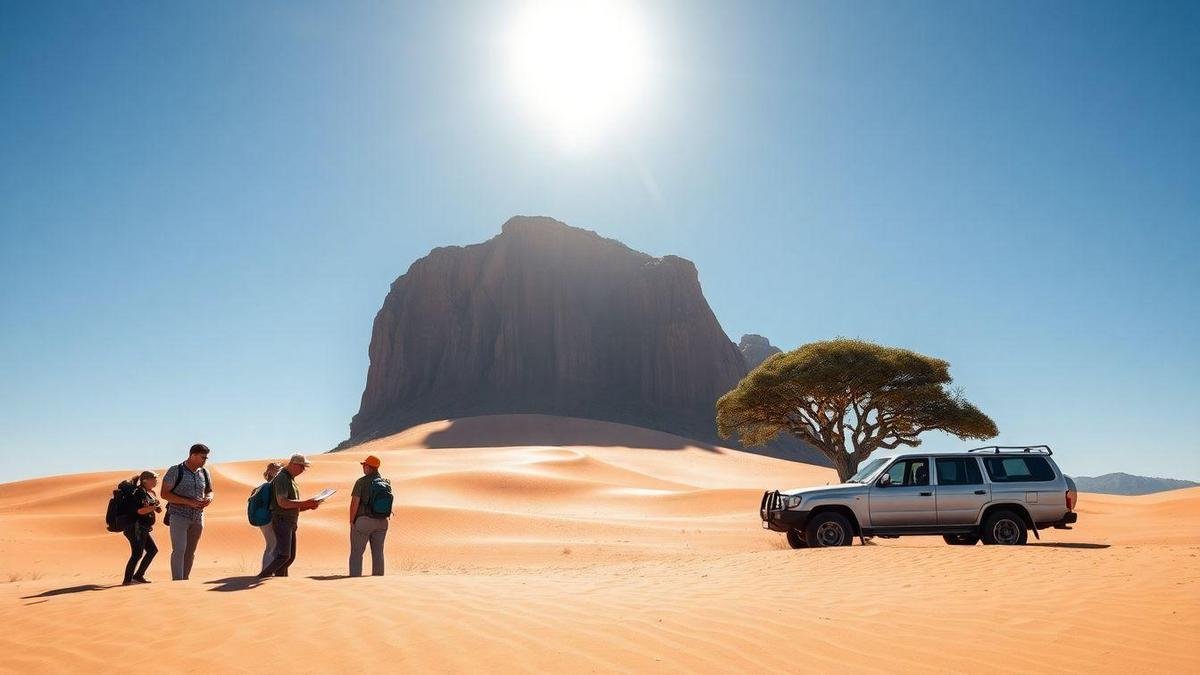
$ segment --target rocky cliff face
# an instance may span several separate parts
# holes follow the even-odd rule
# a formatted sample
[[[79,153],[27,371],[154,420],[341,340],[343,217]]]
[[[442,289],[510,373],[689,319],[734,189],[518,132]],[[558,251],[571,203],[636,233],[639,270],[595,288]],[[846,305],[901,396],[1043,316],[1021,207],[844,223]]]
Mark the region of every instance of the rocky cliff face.
[[[501,234],[480,245],[439,248],[417,261],[393,284],[374,323],[370,349],[370,366],[359,412],[351,421],[351,444],[386,435],[429,420],[489,414],[540,413],[622,422],[715,443],[715,402],[748,372],[740,350],[727,338],[703,296],[694,264],[676,256],[655,258],[589,232],[543,217],[515,217],[504,224]]]
[[[742,337],[738,347],[749,370],[753,370],[770,356],[782,352],[779,348],[772,345],[766,337],[754,334],[746,334]]]

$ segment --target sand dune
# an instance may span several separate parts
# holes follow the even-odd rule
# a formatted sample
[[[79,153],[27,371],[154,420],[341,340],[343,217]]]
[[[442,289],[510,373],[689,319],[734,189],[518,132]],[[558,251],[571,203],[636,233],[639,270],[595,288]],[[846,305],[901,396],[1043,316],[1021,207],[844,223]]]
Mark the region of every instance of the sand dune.
[[[102,512],[111,487],[135,469],[0,484],[0,583],[5,630],[0,636],[0,670],[9,672],[95,671],[141,660],[183,671],[249,672],[261,670],[268,654],[296,672],[365,671],[747,671],[753,669],[868,671],[1154,670],[1176,672],[1200,671],[1200,488],[1139,497],[1082,494],[1076,530],[1043,532],[1041,540],[1026,548],[948,547],[935,537],[891,540],[837,550],[793,551],[759,525],[756,511],[762,488],[819,484],[835,480],[832,470],[715,448],[693,446],[675,436],[603,423],[518,416],[426,425],[341,453],[320,456],[299,482],[306,493],[333,486],[341,492],[301,521],[299,558],[291,578],[255,581],[262,537],[245,522],[245,497],[266,461],[211,464],[217,494],[191,582],[169,582],[165,531],[155,530],[163,551],[151,570],[149,587],[116,587],[127,548],[123,537],[103,531]],[[396,486],[398,505],[388,543],[389,577],[345,579],[348,491],[367,453],[379,454]],[[539,423],[547,427],[540,440],[587,439],[591,445],[521,445]]]

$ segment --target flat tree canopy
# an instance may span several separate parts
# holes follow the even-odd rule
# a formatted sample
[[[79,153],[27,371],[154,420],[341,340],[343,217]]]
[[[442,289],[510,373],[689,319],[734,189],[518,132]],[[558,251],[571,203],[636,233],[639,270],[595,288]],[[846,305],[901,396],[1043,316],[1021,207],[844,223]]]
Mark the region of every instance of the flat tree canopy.
[[[735,389],[724,395],[717,403],[717,428],[722,439],[737,434],[741,442],[749,447],[765,444],[784,431],[810,444],[830,458],[843,482],[855,473],[860,462],[876,450],[920,445],[919,434],[938,429],[964,439],[988,439],[999,433],[995,423],[959,393],[947,388],[951,381],[948,362],[914,352],[858,340],[841,338],[804,345],[793,351],[773,355],[744,377]]]

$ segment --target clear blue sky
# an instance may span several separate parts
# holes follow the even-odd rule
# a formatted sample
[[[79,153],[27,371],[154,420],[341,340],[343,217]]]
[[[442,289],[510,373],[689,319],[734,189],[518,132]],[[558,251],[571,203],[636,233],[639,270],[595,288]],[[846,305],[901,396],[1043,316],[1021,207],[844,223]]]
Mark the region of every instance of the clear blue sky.
[[[648,89],[625,124],[589,153],[565,152],[513,104],[497,38],[514,7],[498,3],[2,3],[0,15],[0,481],[61,472],[168,465],[196,440],[210,444],[218,461],[324,451],[345,437],[365,380],[370,325],[391,281],[434,246],[482,242],[513,214],[547,214],[655,255],[678,254],[696,262],[708,300],[730,336],[759,332],[784,348],[844,334],[913,349],[950,360],[957,385],[998,422],[1004,443],[1050,442],[1068,473],[1122,471],[1200,480],[1200,323],[1197,312],[1200,271],[1200,3],[1089,2],[651,3],[641,7],[654,62]],[[955,438],[930,435],[925,448],[962,448]]]

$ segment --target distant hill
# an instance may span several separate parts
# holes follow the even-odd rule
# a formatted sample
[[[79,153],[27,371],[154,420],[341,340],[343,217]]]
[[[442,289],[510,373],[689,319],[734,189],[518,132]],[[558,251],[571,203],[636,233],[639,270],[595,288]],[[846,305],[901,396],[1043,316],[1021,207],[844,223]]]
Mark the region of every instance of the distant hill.
[[[742,354],[748,369],[752,370],[774,354],[781,353],[780,349],[770,344],[769,339],[760,335],[752,334],[744,334],[738,346],[739,350]]]
[[[1121,495],[1140,495],[1198,486],[1200,483],[1185,480],[1140,476],[1117,472],[1094,477],[1073,477],[1080,492],[1086,492]]]

